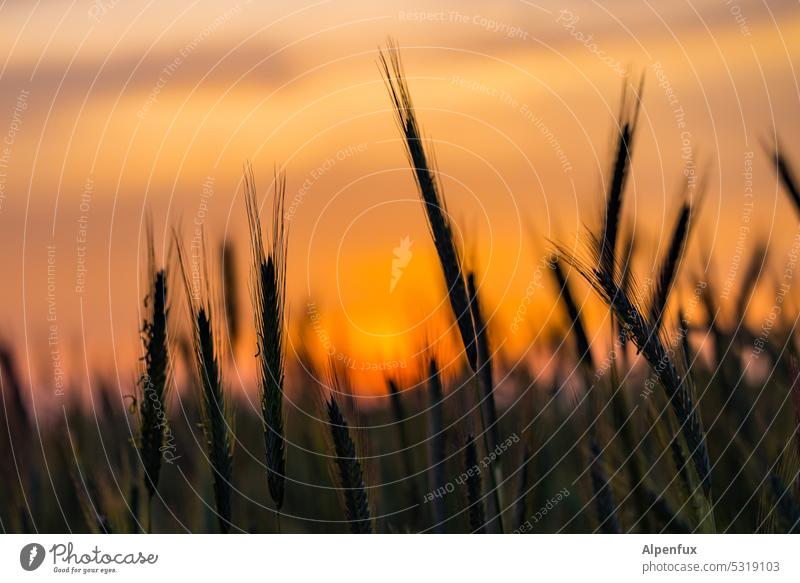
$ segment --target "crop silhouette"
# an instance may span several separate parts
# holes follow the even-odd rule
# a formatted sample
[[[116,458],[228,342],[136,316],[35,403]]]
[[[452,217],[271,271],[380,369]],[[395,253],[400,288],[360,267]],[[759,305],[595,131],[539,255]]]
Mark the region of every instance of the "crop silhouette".
[[[93,409],[69,401],[62,417],[43,424],[31,412],[33,390],[17,370],[23,353],[7,338],[0,339],[0,484],[0,525],[5,532],[433,532],[437,533],[582,532],[785,532],[800,532],[800,377],[792,302],[787,301],[766,334],[743,318],[751,299],[765,287],[762,272],[772,244],[757,238],[737,279],[736,321],[720,316],[720,284],[709,272],[700,277],[688,258],[696,243],[704,186],[682,183],[661,253],[643,263],[638,228],[625,220],[646,82],[625,79],[602,196],[603,212],[573,246],[554,236],[542,264],[560,328],[538,343],[548,364],[532,359],[513,362],[503,348],[503,330],[477,265],[464,253],[475,233],[454,228],[430,143],[425,141],[396,43],[390,42],[377,58],[413,181],[431,239],[401,239],[381,277],[389,276],[388,294],[396,291],[413,255],[428,247],[437,260],[430,286],[440,286],[457,354],[452,359],[430,341],[439,330],[416,333],[408,342],[422,347],[419,367],[384,374],[385,395],[362,406],[359,379],[331,355],[321,368],[309,331],[291,323],[287,291],[289,234],[284,201],[292,177],[276,171],[265,203],[259,198],[254,169],[246,164],[242,183],[249,250],[249,281],[241,281],[233,241],[224,241],[211,256],[204,244],[188,249],[178,228],[162,265],[156,258],[151,227],[148,231],[146,286],[140,362],[130,391],[93,382]],[[762,153],[800,221],[800,196],[791,159],[779,142]],[[232,384],[249,365],[255,371],[254,402]],[[768,364],[771,374],[762,377],[747,369],[754,352]],[[585,307],[602,308],[603,326],[595,326]],[[41,448],[30,443],[37,426]],[[212,277],[211,266],[220,266],[220,278]],[[177,392],[178,376],[189,389]],[[250,304],[238,297],[249,288]]]

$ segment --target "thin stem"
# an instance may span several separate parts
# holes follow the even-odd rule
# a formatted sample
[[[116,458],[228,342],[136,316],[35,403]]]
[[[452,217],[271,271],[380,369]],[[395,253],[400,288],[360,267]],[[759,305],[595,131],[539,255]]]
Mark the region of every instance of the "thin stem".
[[[503,522],[498,486],[498,481],[492,464],[490,461],[489,470],[489,477],[493,500],[497,514],[492,520],[496,518],[501,534],[505,533]],[[476,382],[475,386],[478,399],[482,438],[487,457],[492,450],[490,448],[487,427],[484,410],[481,403],[481,393],[479,383]],[[477,381],[477,374],[475,378]]]

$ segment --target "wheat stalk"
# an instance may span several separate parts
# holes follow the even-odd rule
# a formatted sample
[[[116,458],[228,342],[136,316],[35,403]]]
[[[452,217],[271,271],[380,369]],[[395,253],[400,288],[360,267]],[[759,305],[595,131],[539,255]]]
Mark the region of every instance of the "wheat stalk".
[[[480,470],[478,464],[478,455],[474,437],[470,434],[467,439],[465,447],[465,472],[467,476],[466,480],[469,523],[470,532],[474,534],[486,534],[486,529],[485,516],[481,491],[481,479]]]
[[[559,296],[570,320],[571,330],[575,338],[576,350],[586,383],[587,397],[587,412],[589,447],[590,453],[589,468],[595,509],[598,517],[599,528],[606,533],[620,533],[620,527],[615,508],[611,487],[608,481],[597,439],[597,422],[598,418],[596,389],[590,378],[595,369],[588,338],[577,304],[571,292],[569,284],[561,266],[561,260],[557,254],[550,259],[550,264],[556,284],[559,288]],[[616,375],[612,367],[612,377]]]
[[[397,123],[403,136],[407,155],[415,176],[420,196],[424,206],[430,231],[438,256],[447,287],[449,301],[459,329],[468,363],[472,370],[476,372],[478,359],[474,329],[462,264],[462,257],[454,239],[445,201],[441,193],[441,187],[433,165],[429,161],[401,63],[399,48],[395,42],[390,39],[386,52],[380,52],[380,67],[395,110]]]
[[[139,383],[142,388],[139,403],[140,432],[139,449],[144,468],[144,484],[148,494],[148,511],[158,487],[165,433],[167,426],[167,398],[168,378],[170,369],[167,330],[168,309],[167,278],[166,270],[156,268],[152,223],[148,222],[148,279],[150,294],[145,302],[148,314],[143,324],[142,335],[144,354],[144,371]]]
[[[241,327],[238,308],[239,292],[239,279],[236,267],[236,249],[232,240],[226,238],[221,245],[220,256],[224,297],[225,319],[227,327],[227,333],[231,349],[234,353],[239,339]]]
[[[488,328],[483,316],[481,304],[475,282],[474,272],[469,272],[467,276],[467,284],[473,320],[475,326],[478,356],[478,369],[477,373],[482,390],[482,405],[485,410],[487,425],[484,429],[488,432],[490,440],[488,444],[491,451],[499,444],[499,426],[494,391],[492,354],[489,341]]]
[[[207,271],[202,264],[192,270],[176,232],[175,240],[191,318],[193,333],[194,363],[201,386],[201,407],[208,460],[211,466],[215,503],[220,531],[227,534],[231,525],[233,450],[233,440],[231,426],[231,411],[225,395],[219,357],[218,340],[214,332],[213,311]],[[192,278],[196,273],[197,289],[192,286]],[[207,256],[203,244],[203,257]]]
[[[589,261],[581,261],[577,256],[562,249],[561,253],[593,287],[619,320],[624,335],[631,339],[642,353],[665,390],[686,438],[702,487],[706,505],[710,507],[710,466],[704,432],[697,409],[694,405],[690,373],[680,376],[659,335],[660,320],[670,283],[676,270],[679,253],[675,254],[674,265],[671,252],[667,255],[663,288],[657,292],[651,304],[651,314],[657,314],[657,319],[646,320],[641,309],[630,299],[636,292],[632,276],[626,290],[618,282],[623,270],[615,253],[616,236],[622,207],[622,197],[629,168],[632,143],[636,130],[643,83],[643,76],[638,90],[633,96],[628,95],[627,80],[622,91],[618,140],[607,199],[605,219],[598,237],[589,232],[588,250],[590,254]],[[682,249],[683,240],[672,242],[671,248]],[[688,233],[689,215],[685,220],[685,229]]]
[[[78,502],[79,509],[87,527],[92,534],[113,534],[114,530],[112,526],[97,487],[97,481],[94,474],[87,472],[81,460],[82,456],[69,431],[67,431],[67,441],[70,447],[70,452],[63,443],[59,446],[61,454],[69,468],[69,474],[73,489]]]
[[[600,263],[607,272],[612,273],[617,264],[616,255],[616,245],[621,215],[624,192],[629,173],[634,138],[637,126],[644,80],[642,75],[638,89],[631,91],[626,78],[623,84],[618,120],[617,137],[614,160],[611,169],[606,198],[605,214],[602,226],[600,239],[601,243],[599,258]]]
[[[330,431],[334,446],[336,463],[345,504],[346,515],[352,534],[371,534],[373,530],[368,497],[364,481],[362,466],[357,454],[355,444],[350,434],[347,422],[342,414],[333,393],[327,401],[327,409]]]
[[[494,395],[494,389],[492,357],[488,334],[488,327],[483,316],[480,300],[476,286],[474,273],[470,272],[467,277],[467,284],[474,325],[475,325],[478,354],[478,383],[482,390],[480,397],[480,412],[483,440],[487,453],[493,451],[500,441],[499,434],[500,429]],[[491,493],[489,510],[494,518],[489,523],[489,529],[493,532],[504,532],[498,483],[502,481],[501,468],[500,463],[491,463],[489,470]]]
[[[532,455],[530,450],[527,446],[524,451],[519,470],[519,483],[517,487],[517,498],[515,508],[515,516],[514,523],[517,529],[524,524],[527,518],[528,514],[527,500],[529,487],[529,478]]]
[[[654,333],[659,333],[667,304],[669,294],[673,286],[678,270],[680,261],[688,239],[690,222],[692,215],[692,208],[688,201],[682,204],[673,230],[671,239],[665,255],[662,259],[658,271],[658,276],[653,291],[649,312]]]
[[[445,456],[446,456],[444,435],[443,392],[440,375],[436,359],[432,357],[429,362],[428,371],[428,379],[429,409],[428,414],[429,436],[429,490],[434,493],[441,487],[445,485]],[[444,499],[440,496],[435,496],[432,502],[434,527],[434,532],[443,533],[446,516]]]
[[[268,488],[277,512],[281,510],[284,501],[286,461],[283,401],[285,370],[285,298],[287,239],[284,220],[285,179],[276,176],[272,229],[270,234],[269,251],[265,250],[259,216],[256,187],[252,167],[247,165],[245,171],[245,194],[250,235],[252,260],[251,277],[251,294],[257,334],[259,365],[259,387],[266,456]]]
[[[686,440],[702,489],[705,507],[711,508],[711,482],[709,457],[699,412],[695,405],[690,373],[679,374],[674,361],[670,356],[659,334],[654,331],[650,322],[642,316],[642,312],[631,299],[636,289],[632,284],[632,294],[624,293],[611,274],[600,268],[589,267],[600,251],[596,240],[588,246],[596,255],[586,263],[562,249],[561,253],[591,285],[618,318],[626,335],[633,341],[650,366],[658,381],[665,390],[668,399],[672,406]]]
[[[579,362],[591,371],[595,370],[589,341],[577,304],[574,299],[569,285],[566,276],[563,271],[560,260],[556,254],[550,258],[549,264],[552,271],[555,282],[559,290],[559,297],[565,308],[570,321],[571,331],[575,339],[576,345],[576,351],[578,356]]]

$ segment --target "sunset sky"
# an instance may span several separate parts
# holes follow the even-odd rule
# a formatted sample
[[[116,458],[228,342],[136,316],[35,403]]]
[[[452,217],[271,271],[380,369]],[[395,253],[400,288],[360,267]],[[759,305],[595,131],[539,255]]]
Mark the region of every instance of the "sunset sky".
[[[95,370],[128,384],[134,377],[144,276],[144,228],[147,211],[153,213],[159,257],[166,256],[174,226],[187,238],[197,221],[203,224],[212,250],[227,236],[236,245],[242,282],[241,315],[247,331],[235,359],[244,379],[251,373],[255,348],[246,291],[247,236],[241,180],[244,161],[252,161],[261,195],[267,195],[275,166],[286,171],[290,238],[288,293],[294,342],[303,337],[317,353],[328,337],[336,352],[365,366],[400,361],[416,369],[415,352],[444,335],[455,338],[432,243],[377,63],[378,51],[391,35],[399,44],[420,121],[433,149],[448,205],[465,255],[478,270],[494,343],[516,359],[547,348],[547,332],[563,322],[550,282],[536,269],[551,240],[572,244],[581,230],[599,219],[624,71],[645,75],[642,114],[625,211],[626,223],[637,225],[639,278],[646,279],[671,226],[686,164],[710,181],[682,279],[713,277],[735,297],[737,265],[746,263],[759,240],[769,240],[774,250],[762,276],[768,289],[782,270],[798,226],[795,212],[779,188],[764,147],[778,133],[789,157],[800,164],[800,97],[796,69],[800,47],[800,11],[795,1],[607,2],[506,1],[502,2],[171,2],[12,0],[0,6],[0,234],[5,280],[1,289],[0,337],[14,346],[32,378],[49,396],[57,382],[56,355],[66,378],[82,386]],[[391,289],[394,251],[405,239],[406,265]],[[184,317],[186,306],[175,278],[173,313]],[[528,304],[524,326],[511,326],[521,304]],[[702,257],[715,257],[707,275]],[[588,311],[595,326],[604,312]]]

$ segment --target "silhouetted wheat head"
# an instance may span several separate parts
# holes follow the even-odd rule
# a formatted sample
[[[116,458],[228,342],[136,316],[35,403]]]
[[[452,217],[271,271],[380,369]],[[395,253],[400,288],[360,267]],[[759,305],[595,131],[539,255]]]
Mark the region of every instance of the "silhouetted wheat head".
[[[653,329],[657,334],[661,327],[667,304],[668,297],[676,279],[680,263],[689,238],[689,232],[693,211],[690,201],[685,200],[682,204],[666,251],[660,262],[649,308],[649,316],[653,325]]]
[[[655,332],[652,322],[644,317],[637,301],[633,299],[636,293],[635,281],[631,287],[631,293],[625,293],[610,274],[601,269],[594,268],[599,248],[598,242],[595,238],[589,245],[596,255],[588,261],[583,261],[564,249],[560,250],[563,257],[571,263],[612,310],[619,320],[627,337],[635,344],[650,366],[657,379],[663,387],[679,421],[687,442],[706,496],[710,496],[710,464],[699,412],[695,406],[691,378],[689,374],[681,374],[667,348],[666,336]]]
[[[364,480],[364,475],[359,457],[347,423],[340,409],[333,392],[327,400],[327,411],[330,431],[335,451],[335,460],[339,476],[341,492],[345,502],[345,512],[352,534],[369,534],[373,531],[369,502]],[[332,387],[338,386],[334,380]]]
[[[139,402],[139,449],[144,468],[145,487],[151,500],[157,490],[163,453],[164,439],[167,423],[167,405],[168,383],[170,368],[167,329],[168,305],[166,268],[157,270],[152,229],[152,224],[148,222],[148,296],[145,300],[147,315],[143,323],[142,332],[144,370],[139,382],[141,387]]]
[[[703,504],[711,514],[711,494],[710,465],[705,437],[698,409],[695,407],[691,374],[679,372],[678,363],[682,364],[683,360],[674,358],[676,348],[671,346],[666,335],[661,333],[661,323],[669,292],[677,272],[678,262],[688,234],[691,209],[687,204],[681,211],[666,256],[661,262],[660,271],[648,311],[642,310],[635,281],[631,273],[626,287],[620,284],[624,266],[614,251],[622,206],[622,200],[641,100],[642,82],[634,95],[630,96],[626,80],[622,95],[617,145],[612,166],[610,186],[606,199],[605,219],[599,234],[588,233],[585,246],[587,253],[583,259],[563,248],[558,248],[561,254],[596,291],[619,321],[622,333],[635,344],[650,366],[653,373],[665,390],[667,398],[671,404],[690,452],[702,490]]]
[[[264,434],[269,491],[277,510],[281,509],[284,498],[286,461],[283,404],[286,323],[285,318],[285,289],[287,245],[288,241],[284,220],[285,179],[279,176],[275,177],[272,223],[268,250],[264,248],[255,181],[251,165],[245,167],[245,195],[250,236],[252,260],[251,275],[251,294],[257,335],[259,366],[258,378]]]
[[[434,355],[434,348],[416,352],[419,369],[362,371],[388,384],[387,395],[362,395],[377,405],[357,411],[344,374],[330,367],[330,393],[309,391],[322,333],[317,320],[303,318],[290,354],[287,273],[288,227],[285,178],[276,175],[263,218],[252,167],[245,165],[243,182],[248,231],[250,248],[249,289],[254,317],[259,408],[239,412],[235,435],[232,428],[234,393],[226,382],[225,351],[225,316],[231,345],[247,337],[247,321],[236,321],[238,281],[231,239],[209,256],[200,237],[182,246],[175,235],[178,265],[167,259],[157,264],[149,222],[137,397],[129,412],[137,417],[135,448],[129,447],[129,428],[120,391],[110,391],[101,374],[60,381],[50,344],[41,344],[47,374],[34,380],[20,348],[0,341],[0,530],[16,532],[153,532],[149,509],[159,507],[159,531],[268,531],[275,523],[272,515],[261,511],[268,492],[275,514],[290,532],[342,529],[356,533],[418,531],[503,532],[503,519],[526,532],[798,532],[800,525],[800,371],[797,361],[796,302],[791,301],[788,275],[797,257],[760,234],[738,240],[722,295],[710,269],[704,270],[691,305],[678,301],[702,201],[686,181],[652,270],[653,287],[638,287],[631,262],[638,228],[625,213],[643,84],[625,82],[602,194],[603,215],[576,251],[557,246],[549,262],[562,322],[569,322],[570,348],[562,351],[560,326],[548,326],[528,344],[504,342],[487,331],[495,312],[449,215],[431,147],[425,145],[395,42],[391,41],[378,61],[427,222],[467,362],[456,365]],[[765,148],[793,205],[800,211],[797,175],[782,145]],[[574,268],[608,308],[610,328],[593,330],[582,303],[584,287]],[[39,423],[38,409],[52,383],[63,400],[63,422]],[[181,401],[182,415],[168,414],[171,393],[185,377],[195,392]],[[191,333],[175,315],[176,284],[185,288]],[[233,488],[234,442],[249,448],[263,443],[265,457],[237,455]],[[769,317],[758,327],[762,291],[776,299]],[[534,321],[533,299],[527,295],[517,310],[520,321]],[[166,472],[173,438],[183,456],[177,472]],[[556,489],[579,484],[580,495],[547,499]],[[91,380],[93,408],[83,406],[83,386]],[[318,423],[305,414],[318,396]],[[212,283],[207,266],[220,267],[222,278]],[[197,440],[196,420],[203,429],[200,448],[185,447]],[[296,385],[292,410],[285,399],[290,385]],[[716,421],[704,429],[699,409]],[[412,337],[397,343],[399,349],[421,339]],[[784,271],[766,258],[785,259]],[[386,455],[366,456],[368,447]]]
[[[181,271],[185,287],[193,331],[192,335],[196,373],[201,385],[201,407],[208,459],[211,465],[216,509],[220,531],[224,533],[229,532],[231,516],[233,455],[232,416],[225,392],[219,358],[219,339],[214,332],[215,325],[213,303],[206,262],[208,258],[203,240],[202,259],[198,261],[196,257],[191,258],[196,262],[191,265],[176,232],[175,237]]]
[[[433,162],[429,161],[403,70],[398,45],[390,39],[386,52],[380,52],[380,67],[395,110],[397,122],[404,139],[407,155],[415,176],[420,196],[424,205],[429,227],[447,286],[449,302],[459,328],[469,366],[476,372],[478,359],[474,327],[470,309],[461,253],[454,239],[446,204]]]
[[[612,273],[617,264],[616,255],[616,246],[622,209],[623,197],[630,169],[633,144],[637,126],[644,80],[642,75],[638,88],[631,87],[626,76],[623,83],[617,127],[615,152],[608,182],[605,211],[600,237],[601,245],[598,259],[603,267],[608,273]]]

